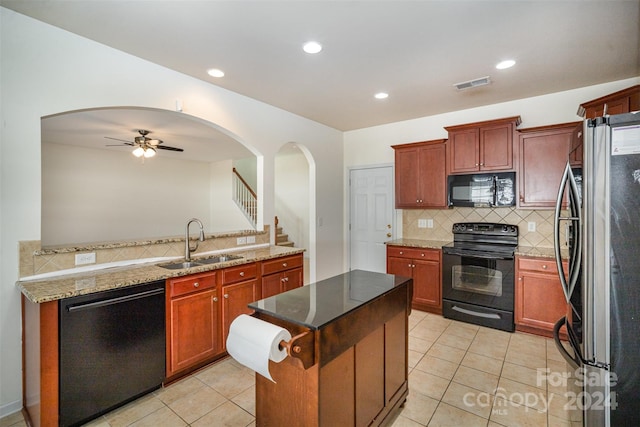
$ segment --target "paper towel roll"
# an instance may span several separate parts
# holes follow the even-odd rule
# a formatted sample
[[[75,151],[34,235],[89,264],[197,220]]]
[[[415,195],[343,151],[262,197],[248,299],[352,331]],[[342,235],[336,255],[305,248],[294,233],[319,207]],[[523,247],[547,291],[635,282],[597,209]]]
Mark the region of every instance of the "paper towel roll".
[[[279,349],[279,344],[282,340],[287,341],[291,340],[291,334],[285,329],[247,315],[243,314],[235,319],[230,326],[229,334],[227,338],[226,345],[227,351],[235,360],[262,375],[270,380],[275,382],[272,378],[268,369],[269,365],[269,360],[276,362],[281,362],[287,355],[286,349]]]

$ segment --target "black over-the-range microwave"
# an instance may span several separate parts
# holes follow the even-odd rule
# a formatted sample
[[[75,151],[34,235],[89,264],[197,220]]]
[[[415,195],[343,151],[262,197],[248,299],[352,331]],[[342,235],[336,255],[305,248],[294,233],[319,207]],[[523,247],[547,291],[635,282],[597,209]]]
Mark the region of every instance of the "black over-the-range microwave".
[[[500,173],[475,174],[461,175],[449,175],[447,180],[448,190],[448,205],[460,207],[507,207],[516,205],[515,192],[515,172],[504,172]]]

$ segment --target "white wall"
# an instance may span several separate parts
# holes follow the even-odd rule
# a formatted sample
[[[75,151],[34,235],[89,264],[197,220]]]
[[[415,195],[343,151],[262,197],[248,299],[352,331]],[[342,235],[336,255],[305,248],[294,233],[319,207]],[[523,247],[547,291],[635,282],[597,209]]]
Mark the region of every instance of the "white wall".
[[[85,108],[116,106],[132,106],[173,109],[177,98],[182,100],[184,112],[219,125],[264,158],[264,163],[258,163],[258,174],[264,178],[258,185],[258,193],[264,204],[264,217],[268,223],[273,217],[273,203],[274,157],[279,148],[288,141],[297,141],[304,144],[312,153],[317,165],[319,183],[316,188],[318,201],[317,215],[323,218],[316,243],[318,280],[343,272],[343,201],[340,193],[334,190],[343,186],[342,149],[342,133],[322,125],[204,82],[178,73],[23,16],[0,7],[1,68],[0,73],[1,101],[0,194],[2,203],[0,213],[0,256],[1,260],[0,295],[0,416],[18,410],[21,405],[21,358],[20,295],[15,286],[18,275],[18,240],[40,240],[40,117]]]
[[[210,208],[211,188],[220,184],[210,178],[210,163],[170,158],[158,156],[151,160],[143,161],[124,151],[111,151],[78,147],[60,144],[42,144],[42,154],[42,193],[41,241],[43,245],[59,245],[106,241],[145,239],[154,237],[179,236],[184,234],[184,221],[193,217],[201,218],[207,232],[213,231],[208,217],[218,218],[217,224],[228,224],[227,230],[248,228],[247,226],[234,228],[234,217],[243,217],[237,209],[224,217],[211,215]],[[231,194],[227,191],[225,203],[230,203]],[[230,182],[231,170],[229,166],[225,171]]]
[[[309,166],[307,160],[302,152],[296,148],[282,151],[276,156],[275,193],[275,214],[279,217],[280,226],[284,227],[284,232],[289,235],[289,240],[294,242],[296,247],[309,247]],[[305,251],[305,257],[309,258],[309,253]]]

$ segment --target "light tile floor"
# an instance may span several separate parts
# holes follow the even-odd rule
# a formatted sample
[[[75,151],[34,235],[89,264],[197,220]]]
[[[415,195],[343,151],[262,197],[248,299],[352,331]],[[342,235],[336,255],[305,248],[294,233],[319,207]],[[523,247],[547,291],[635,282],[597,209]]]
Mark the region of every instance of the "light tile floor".
[[[498,427],[502,426],[555,427],[581,425],[565,407],[571,403],[571,394],[567,394],[563,375],[570,372],[552,340],[522,333],[509,333],[446,319],[440,316],[414,310],[410,316],[409,349],[409,396],[405,405],[391,425],[395,427],[476,426]],[[242,427],[255,425],[255,398],[254,373],[229,357],[167,387],[152,393],[86,424],[91,427],[152,426],[172,427],[177,426],[217,426]],[[0,427],[26,426],[20,413],[0,419]]]

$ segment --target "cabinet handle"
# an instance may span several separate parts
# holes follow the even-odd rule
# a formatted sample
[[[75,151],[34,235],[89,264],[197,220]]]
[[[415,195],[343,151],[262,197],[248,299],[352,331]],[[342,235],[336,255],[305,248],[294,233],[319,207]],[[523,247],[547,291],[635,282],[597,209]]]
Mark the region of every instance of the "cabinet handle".
[[[543,270],[544,269],[547,269],[548,268],[546,264],[542,265]]]
[[[286,277],[282,280],[285,282],[288,282],[288,277]]]
[[[480,163],[480,166],[484,166],[484,163]]]
[[[193,286],[196,288],[199,287],[199,283],[198,282],[194,282]]]
[[[212,298],[214,302],[217,302],[218,301],[218,297],[214,297]]]
[[[421,256],[424,257],[425,255],[425,253],[421,253]]]
[[[287,267],[287,263],[285,261],[282,265],[283,267]]]
[[[226,299],[228,299],[229,295],[228,294],[224,294],[223,297]]]
[[[399,254],[402,255],[405,253],[402,251],[400,251]]]
[[[240,277],[244,277],[245,275],[245,274],[243,271],[239,273]]]

